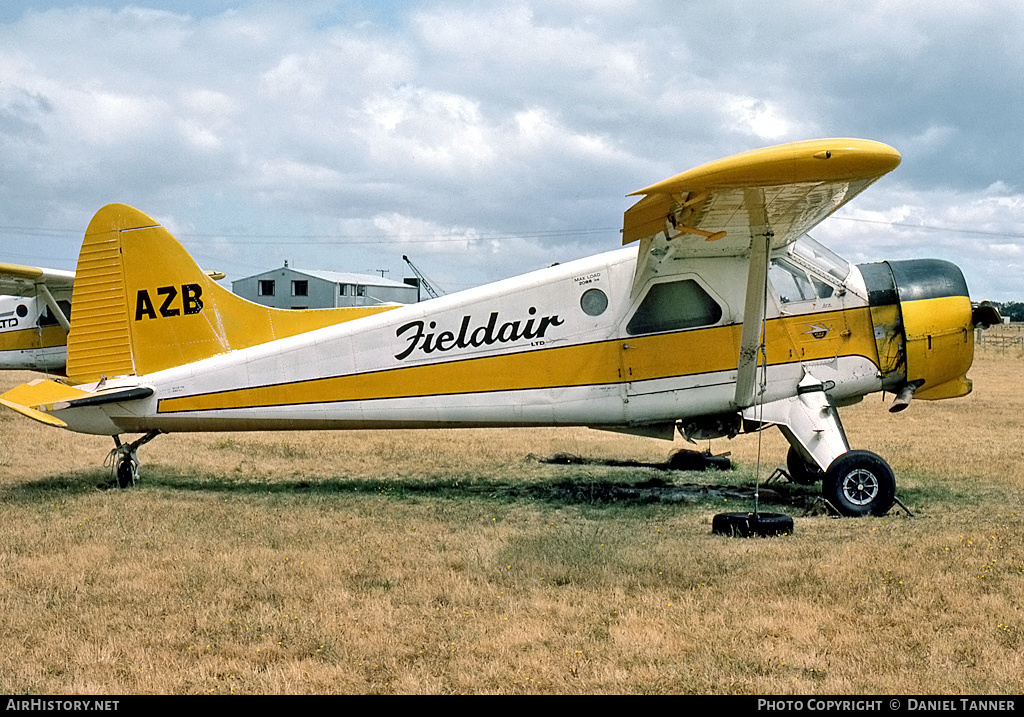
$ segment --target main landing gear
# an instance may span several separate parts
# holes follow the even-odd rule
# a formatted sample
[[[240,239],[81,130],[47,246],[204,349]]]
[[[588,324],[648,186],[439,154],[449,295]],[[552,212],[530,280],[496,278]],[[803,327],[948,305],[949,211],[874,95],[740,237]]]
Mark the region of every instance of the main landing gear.
[[[839,512],[844,516],[885,515],[895,502],[895,476],[887,462],[875,453],[862,450],[851,450],[837,457],[825,473],[822,490],[823,497]]]
[[[139,462],[137,456],[138,449],[163,432],[159,430],[155,430],[130,443],[122,443],[118,435],[112,436],[116,447],[111,450],[104,464],[111,467],[112,478],[121,489],[134,486],[138,479]]]
[[[791,446],[787,458],[787,471],[794,482],[809,485],[821,480],[823,498],[841,515],[852,517],[868,515],[884,516],[896,502],[894,472],[883,458],[869,451],[851,450],[834,402],[826,391],[827,384],[805,373],[794,396],[746,409],[742,413],[744,419],[760,424],[776,424]]]
[[[896,501],[895,492],[895,477],[891,468],[885,460],[876,454],[866,450],[850,450],[837,456],[825,471],[804,459],[796,448],[791,446],[787,458],[787,473],[793,482],[804,485],[811,485],[822,480],[822,496],[841,515],[852,517],[868,515],[880,516],[885,515]]]

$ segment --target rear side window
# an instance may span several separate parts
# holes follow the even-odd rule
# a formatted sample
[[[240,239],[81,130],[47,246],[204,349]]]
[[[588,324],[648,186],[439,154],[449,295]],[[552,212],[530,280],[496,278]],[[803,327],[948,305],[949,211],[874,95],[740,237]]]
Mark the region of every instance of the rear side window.
[[[626,330],[628,334],[633,335],[678,330],[716,324],[722,317],[722,308],[695,280],[689,279],[680,281],[661,283],[653,285],[627,325]]]

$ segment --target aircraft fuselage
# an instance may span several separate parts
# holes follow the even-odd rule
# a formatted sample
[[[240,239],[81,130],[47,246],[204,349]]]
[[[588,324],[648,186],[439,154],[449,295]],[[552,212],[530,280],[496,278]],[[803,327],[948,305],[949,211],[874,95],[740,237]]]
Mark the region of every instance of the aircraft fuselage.
[[[99,433],[166,431],[410,427],[589,425],[597,427],[643,426],[732,412],[742,317],[743,259],[690,259],[671,276],[656,278],[635,297],[629,296],[637,253],[625,248],[512,279],[139,377],[110,383],[111,387],[140,381],[155,390],[148,400],[61,412],[70,429]],[[793,395],[806,372],[831,385],[830,395],[840,405],[886,387],[886,374],[880,367],[879,342],[864,281],[855,266],[841,279],[789,250],[777,258],[784,262],[783,285],[798,271],[798,283],[810,286],[805,294],[789,296],[775,279],[765,325],[767,366],[762,401],[769,402]],[[182,320],[185,316],[151,317],[144,313],[135,322]]]
[[[0,370],[31,370],[53,372],[63,372],[66,358],[66,332],[51,315],[44,301],[35,297],[0,296]]]

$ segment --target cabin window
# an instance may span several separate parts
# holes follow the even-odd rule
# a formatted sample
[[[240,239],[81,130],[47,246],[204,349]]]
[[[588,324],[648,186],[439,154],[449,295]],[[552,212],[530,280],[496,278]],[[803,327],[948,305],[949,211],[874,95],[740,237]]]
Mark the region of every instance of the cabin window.
[[[308,296],[308,280],[292,280],[292,296]]]
[[[660,283],[652,286],[626,327],[627,333],[631,335],[679,330],[716,324],[721,320],[723,314],[721,306],[694,279]]]
[[[580,302],[582,310],[589,316],[598,316],[604,313],[608,306],[608,299],[606,294],[600,289],[593,288],[586,291],[582,294]]]
[[[276,292],[276,284],[275,280],[258,280],[257,294],[260,296],[274,296]]]
[[[810,264],[825,271],[839,282],[844,282],[851,272],[851,267],[849,263],[810,237],[806,235],[792,245],[792,254],[805,260]]]

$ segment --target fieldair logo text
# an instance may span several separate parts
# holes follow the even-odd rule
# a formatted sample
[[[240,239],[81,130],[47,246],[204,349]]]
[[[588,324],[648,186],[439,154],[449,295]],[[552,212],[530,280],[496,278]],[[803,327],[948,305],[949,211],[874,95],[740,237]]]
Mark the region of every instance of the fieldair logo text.
[[[427,355],[436,351],[446,352],[456,348],[463,348],[487,346],[497,343],[508,343],[525,339],[533,341],[543,338],[548,327],[561,325],[565,322],[556,315],[536,317],[537,309],[531,306],[528,311],[530,317],[525,322],[520,320],[510,321],[499,324],[499,311],[492,312],[486,324],[471,329],[472,316],[463,316],[458,332],[448,331],[435,332],[437,322],[431,321],[427,324],[421,320],[412,321],[403,325],[396,330],[396,337],[406,337],[408,344],[403,351],[395,355],[396,359],[403,360],[412,354],[417,349]]]

